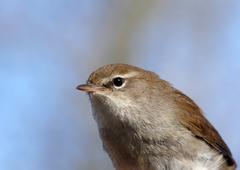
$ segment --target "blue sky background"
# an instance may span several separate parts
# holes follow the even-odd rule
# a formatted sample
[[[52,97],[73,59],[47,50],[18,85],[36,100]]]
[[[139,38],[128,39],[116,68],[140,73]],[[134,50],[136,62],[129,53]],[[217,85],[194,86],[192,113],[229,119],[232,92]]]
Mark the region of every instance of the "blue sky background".
[[[221,0],[195,1],[186,0],[180,1],[175,0],[171,1],[138,0],[128,1],[66,0],[52,1],[44,0],[40,1],[0,0],[0,7],[0,157],[0,170],[64,170],[95,169],[102,170],[113,169],[110,161],[103,150],[98,134],[96,124],[92,118],[90,106],[87,96],[75,90],[76,85],[85,82],[89,74],[97,68],[105,64],[123,62],[136,65],[154,71],[195,100],[204,110],[208,119],[214,124],[232,151],[235,158],[240,165],[240,126],[239,122],[240,70],[240,2],[236,0],[225,1]]]

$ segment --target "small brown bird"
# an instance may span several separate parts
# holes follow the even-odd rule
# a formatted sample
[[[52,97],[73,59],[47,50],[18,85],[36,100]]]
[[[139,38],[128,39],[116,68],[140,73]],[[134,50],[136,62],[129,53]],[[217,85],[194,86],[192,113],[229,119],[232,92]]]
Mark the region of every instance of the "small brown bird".
[[[101,67],[90,75],[87,84],[79,85],[77,89],[87,92],[90,97],[94,117],[98,125],[100,135],[103,142],[103,147],[109,155],[114,165],[117,170],[214,170],[232,170],[236,169],[236,164],[229,149],[219,134],[216,130],[203,115],[202,110],[188,97],[165,81],[159,78],[157,74],[134,66],[123,64],[114,64]]]

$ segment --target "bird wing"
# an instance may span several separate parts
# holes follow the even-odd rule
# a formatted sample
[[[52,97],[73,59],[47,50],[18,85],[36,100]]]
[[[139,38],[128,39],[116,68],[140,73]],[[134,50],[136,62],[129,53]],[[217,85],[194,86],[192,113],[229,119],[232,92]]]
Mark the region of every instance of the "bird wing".
[[[227,161],[228,166],[236,165],[231,153],[231,152],[228,147],[223,140],[220,135],[207,119],[204,117],[202,112],[200,108],[187,96],[183,94],[179,91],[176,91],[176,94],[180,96],[177,97],[177,102],[178,106],[182,108],[183,112],[182,112],[178,115],[181,116],[180,120],[183,125],[192,132],[195,136],[201,140],[205,141],[205,142],[216,150],[223,155],[223,156]]]

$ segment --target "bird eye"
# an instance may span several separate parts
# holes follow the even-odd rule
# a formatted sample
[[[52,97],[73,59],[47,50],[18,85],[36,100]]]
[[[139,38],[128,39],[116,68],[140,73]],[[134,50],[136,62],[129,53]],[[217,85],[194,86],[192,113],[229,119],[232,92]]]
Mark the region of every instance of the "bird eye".
[[[124,79],[120,77],[115,77],[117,78],[114,78],[112,82],[113,82],[113,84],[116,88],[120,88],[124,83],[125,80]]]

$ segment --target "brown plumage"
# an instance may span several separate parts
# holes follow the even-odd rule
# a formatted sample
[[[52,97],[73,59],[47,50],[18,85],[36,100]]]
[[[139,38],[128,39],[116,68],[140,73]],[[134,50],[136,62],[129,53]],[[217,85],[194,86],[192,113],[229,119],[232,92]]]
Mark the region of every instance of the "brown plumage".
[[[203,115],[203,113],[199,107],[195,104],[193,100],[192,100],[187,96],[180,92],[180,91],[176,90],[175,93],[178,97],[176,97],[176,103],[177,101],[179,107],[186,112],[181,112],[179,115],[179,119],[181,123],[195,135],[199,139],[204,141],[219,152],[221,155],[222,153],[224,157],[227,161],[227,164],[230,166],[235,165],[235,161],[233,160],[232,155],[228,147],[223,140],[219,134],[216,130],[211,124]]]
[[[178,90],[174,88],[167,82],[159,78],[159,76],[153,72],[144,70],[140,68],[124,64],[112,64],[100,68],[91,74],[88,80],[87,84],[78,86],[78,89],[88,92],[91,100],[95,120],[97,121],[104,148],[108,153],[113,162],[114,166],[119,170],[131,170],[184,169],[188,170],[199,169],[224,170],[232,170],[236,169],[236,164],[229,149],[217,131],[204,116],[200,108],[188,97]]]

